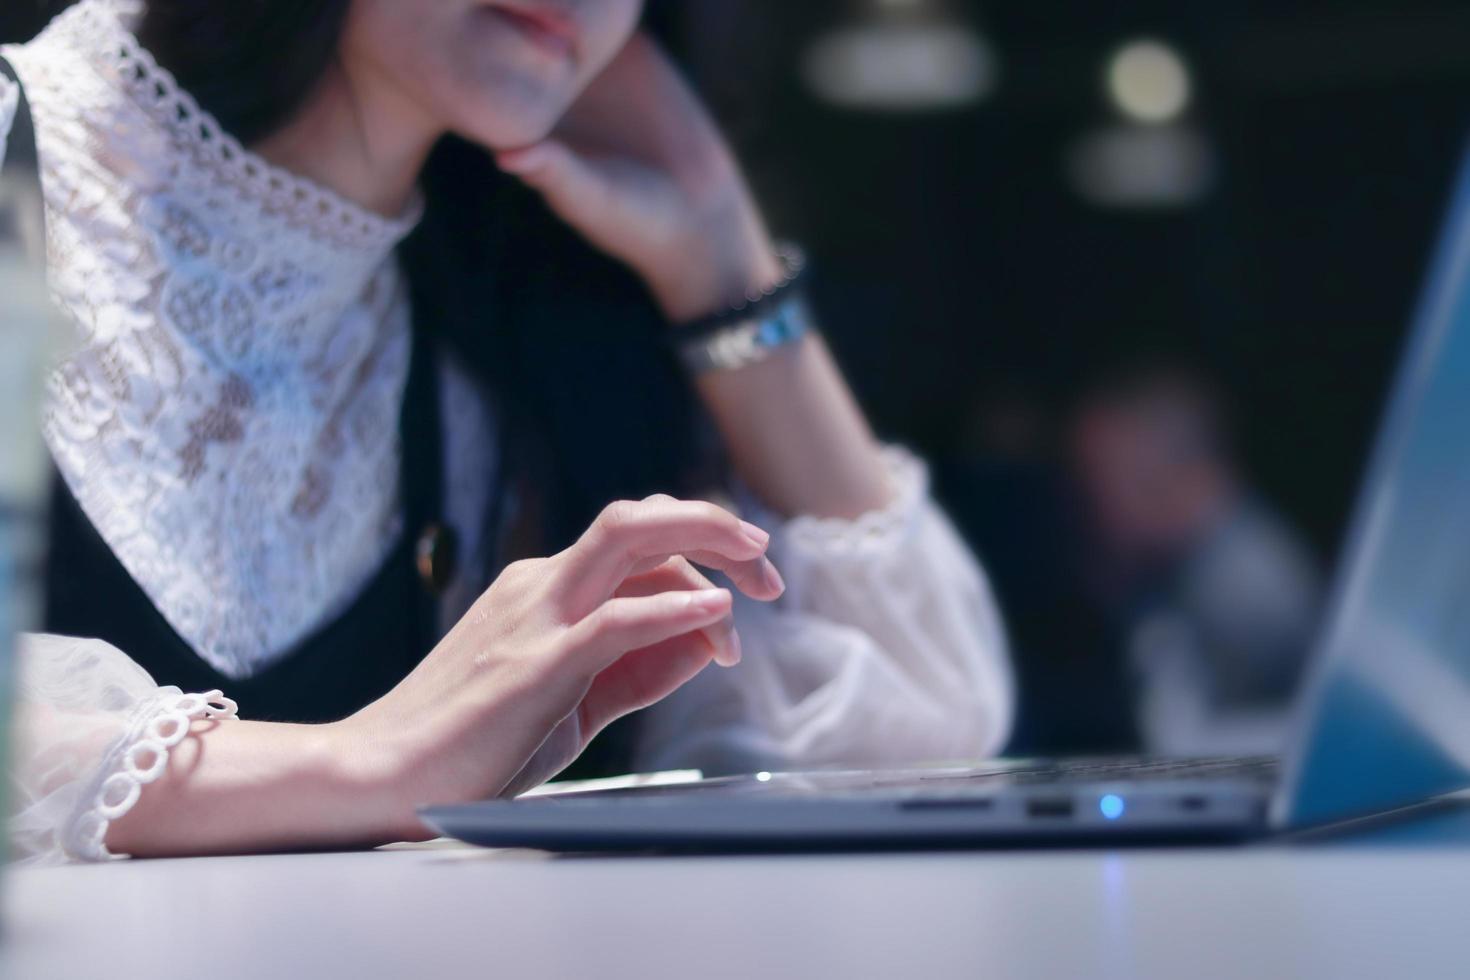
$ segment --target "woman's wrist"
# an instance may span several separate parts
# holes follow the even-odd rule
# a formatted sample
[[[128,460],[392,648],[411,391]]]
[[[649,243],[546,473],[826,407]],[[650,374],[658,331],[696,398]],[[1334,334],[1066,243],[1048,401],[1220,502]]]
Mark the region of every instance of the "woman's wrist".
[[[675,251],[644,276],[653,296],[670,323],[685,323],[734,305],[746,294],[762,292],[781,279],[785,271],[774,242],[764,229],[753,207],[748,203],[737,209],[736,216],[712,223],[726,226],[719,232],[703,236],[696,246]]]
[[[420,747],[408,726],[380,726],[370,713],[360,712],[342,721],[320,726],[322,771],[325,779],[353,801],[365,818],[365,824],[385,840],[423,839],[430,836],[415,816],[416,806],[434,801],[431,788],[424,784],[424,778],[431,769],[427,764],[432,753]]]
[[[347,845],[425,839],[431,835],[417,819],[406,775],[412,768],[412,760],[396,754],[386,741],[349,719],[336,723],[297,726],[303,793],[313,801],[306,808],[308,825],[313,817],[324,821],[319,831],[326,842]]]
[[[390,840],[417,840],[432,836],[417,818],[417,808],[427,804],[460,802],[495,795],[511,774],[494,764],[498,754],[505,751],[495,718],[504,719],[517,692],[508,691],[479,700],[457,703],[448,698],[430,707],[402,685],[350,717],[323,728],[334,775]]]
[[[392,766],[376,755],[372,741],[349,722],[311,725],[242,721],[225,723],[195,722],[190,734],[171,750],[165,773],[142,793],[133,809],[110,826],[105,843],[115,853],[149,856],[233,853],[303,847],[362,846],[430,836],[418,822]]]

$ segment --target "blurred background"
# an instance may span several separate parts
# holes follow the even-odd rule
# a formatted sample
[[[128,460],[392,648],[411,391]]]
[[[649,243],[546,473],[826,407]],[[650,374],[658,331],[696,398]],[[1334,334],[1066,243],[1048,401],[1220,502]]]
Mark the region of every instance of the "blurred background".
[[[881,435],[911,444],[931,459],[939,497],[985,561],[1008,617],[1022,688],[1022,710],[1011,752],[1262,751],[1274,747],[1317,612],[1470,121],[1470,3],[1445,0],[1217,0],[1210,2],[1063,0],[651,0],[649,19],[723,121],[778,234],[804,243],[816,263],[815,299],[830,339]],[[9,0],[0,6],[0,39],[24,39],[56,4]]]

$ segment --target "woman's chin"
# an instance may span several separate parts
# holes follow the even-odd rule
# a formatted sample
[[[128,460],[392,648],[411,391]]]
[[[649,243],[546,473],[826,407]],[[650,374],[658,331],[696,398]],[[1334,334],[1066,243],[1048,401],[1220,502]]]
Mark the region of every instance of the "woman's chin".
[[[494,153],[498,153],[527,147],[540,142],[548,137],[554,128],[554,122],[534,125],[506,125],[502,122],[492,126],[477,126],[473,124],[458,126],[454,130],[457,135]]]
[[[473,111],[461,114],[453,127],[456,133],[468,140],[496,152],[520,148],[535,144],[547,138],[565,113],[564,101],[538,97],[532,105],[529,101],[502,96],[494,99],[484,99],[477,104],[493,107],[493,111],[483,112]]]

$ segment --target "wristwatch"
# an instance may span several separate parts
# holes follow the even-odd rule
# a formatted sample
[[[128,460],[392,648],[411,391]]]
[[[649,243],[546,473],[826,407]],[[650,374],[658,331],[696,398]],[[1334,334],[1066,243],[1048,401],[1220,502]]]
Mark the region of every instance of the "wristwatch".
[[[735,370],[765,360],[779,349],[796,341],[813,329],[807,304],[801,296],[791,296],[765,314],[728,325],[702,337],[687,338],[680,343],[679,354],[686,367],[695,374],[715,370]]]
[[[778,282],[760,293],[747,295],[739,305],[674,329],[671,338],[683,363],[693,373],[735,370],[765,360],[779,349],[795,342],[815,328],[802,288],[806,266],[804,254],[794,246],[784,244],[776,252],[786,271]]]

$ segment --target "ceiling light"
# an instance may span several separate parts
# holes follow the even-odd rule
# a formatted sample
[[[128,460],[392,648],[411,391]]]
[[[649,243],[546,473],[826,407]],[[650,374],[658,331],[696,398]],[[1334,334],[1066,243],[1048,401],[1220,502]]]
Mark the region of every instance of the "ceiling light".
[[[911,111],[954,108],[978,102],[994,89],[997,78],[997,60],[991,47],[974,28],[942,11],[929,0],[875,0],[856,21],[819,37],[806,53],[801,70],[810,89],[822,100],[841,107],[897,111]]]
[[[1124,44],[1110,57],[1106,70],[1106,87],[1109,98],[1116,109],[1129,119],[1145,123],[1163,123],[1177,118],[1188,108],[1192,92],[1192,84],[1189,71],[1181,55],[1171,46],[1157,40],[1141,39]]]
[[[1152,126],[1114,124],[1084,134],[1072,147],[1067,160],[1068,174],[1075,191],[1085,200],[1099,207],[1165,209],[1192,205],[1202,198],[1213,185],[1217,169],[1215,150],[1203,134],[1186,125]]]

